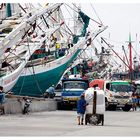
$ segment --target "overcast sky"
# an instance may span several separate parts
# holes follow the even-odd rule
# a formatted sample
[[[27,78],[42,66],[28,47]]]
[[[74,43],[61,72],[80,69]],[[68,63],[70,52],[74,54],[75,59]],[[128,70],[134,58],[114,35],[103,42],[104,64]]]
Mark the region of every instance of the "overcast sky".
[[[103,24],[108,26],[108,29],[102,33],[102,36],[108,38],[110,33],[110,40],[114,40],[111,43],[115,46],[114,48],[119,54],[119,51],[122,55],[121,56],[125,54],[122,51],[122,45],[125,45],[125,48],[128,53],[128,47],[126,41],[128,41],[129,37],[129,31],[131,34],[132,41],[135,41],[132,44],[134,48],[139,54],[140,57],[140,42],[139,44],[140,38],[140,3],[135,3],[131,4],[127,3],[113,3],[115,4],[108,3],[104,3],[96,4],[92,3],[93,6],[101,20],[102,20]],[[90,4],[81,4],[83,10],[89,15],[93,18],[98,19],[96,15],[95,16],[94,11]],[[137,35],[137,42],[136,39],[136,33]],[[133,52],[133,58],[134,56],[134,50]]]
[[[96,8],[98,12],[100,16],[100,17],[103,21],[103,23],[109,26],[108,31],[110,32],[111,36],[111,38],[122,41],[124,41],[128,39],[128,33],[131,32],[133,40],[134,38],[135,40],[135,34],[138,33],[136,34],[140,35],[140,15],[139,17],[140,9],[140,4],[95,4],[95,10]]]
[[[124,56],[124,52],[122,50],[122,45],[124,45],[127,53],[128,55],[128,44],[129,43],[125,42],[129,40],[129,32],[131,33],[131,37],[133,42],[132,45],[139,55],[140,57],[140,42],[139,44],[140,38],[140,3],[110,3],[106,3],[100,2],[102,3],[92,3],[92,5],[91,7],[91,3],[80,3],[81,9],[89,16],[94,19],[99,21],[97,15],[96,15],[94,10],[96,10],[96,12],[100,18],[102,20],[103,24],[109,26],[107,27],[109,28],[100,35],[108,39],[110,34],[110,44],[111,42],[113,46],[114,44],[114,50],[121,55],[122,58]],[[133,51],[133,56],[134,58],[135,51]],[[137,35],[137,42],[136,39],[136,33]],[[98,44],[96,43],[97,46],[96,46],[98,49]],[[94,28],[94,26],[91,27]]]

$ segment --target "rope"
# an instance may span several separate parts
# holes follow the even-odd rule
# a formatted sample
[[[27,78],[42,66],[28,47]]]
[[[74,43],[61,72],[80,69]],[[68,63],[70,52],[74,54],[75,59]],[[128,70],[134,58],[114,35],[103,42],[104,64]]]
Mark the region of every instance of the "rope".
[[[104,37],[104,39],[111,41],[116,43],[121,44],[125,46],[126,44],[126,43],[113,40],[109,39],[108,39]],[[136,55],[140,57],[140,56],[134,48],[132,45],[132,48],[134,51]]]
[[[102,26],[103,24],[96,11],[91,2],[90,4],[95,13],[101,24]]]
[[[33,62],[31,58],[32,68],[33,69],[33,77],[37,85],[38,89],[39,89],[40,93],[44,94],[42,92],[40,88],[37,80],[36,80],[36,78],[35,78],[35,70],[34,71]],[[28,50],[29,50],[29,53],[31,55],[30,48],[29,47],[30,45],[29,45],[29,40],[27,34],[26,35],[27,36],[27,42],[28,42]],[[24,79],[20,90],[20,95],[24,85],[24,81],[26,80]],[[25,78],[25,77],[24,77]]]
[[[115,56],[116,54],[118,58],[129,68],[129,66],[125,63],[127,62],[123,61],[123,59],[114,51],[115,50],[111,48],[110,44],[107,43],[103,37],[100,38],[105,42],[105,43],[115,54]]]
[[[65,23],[66,28],[70,31],[69,32],[65,29],[62,27],[60,27],[70,35],[73,35],[72,31],[70,30],[66,24]],[[60,23],[52,16],[51,15],[51,13],[49,17],[47,16],[44,17],[47,18],[47,17],[50,18],[50,16],[55,22]],[[61,33],[60,31],[60,33],[63,38],[63,35]],[[63,19],[62,18],[61,16],[61,19],[62,20],[65,20]],[[51,25],[48,26],[53,27]],[[61,10],[61,9],[60,8],[60,10]]]
[[[73,17],[70,12],[66,6],[67,5],[64,5],[67,11],[70,15],[73,20]]]
[[[39,88],[39,84],[36,78],[35,77],[35,69],[34,68],[32,58],[31,60],[33,73],[33,77],[36,83],[39,90],[42,95],[43,95],[43,94],[40,87]],[[29,39],[27,37],[28,41],[28,46],[30,57],[31,55],[31,54],[29,46]]]
[[[75,10],[75,9],[71,7],[67,4],[64,5],[66,5],[71,9],[74,11],[78,13],[79,12]],[[74,6],[75,6],[75,5],[74,4]],[[77,8],[77,7],[76,6],[76,8]]]
[[[25,80],[25,75],[24,78],[19,92],[19,95],[21,95],[21,92],[23,88]],[[25,74],[26,74],[26,73],[25,72]]]
[[[91,20],[100,25],[103,25],[102,22],[100,23],[97,21],[88,16]],[[80,9],[73,4],[78,10]],[[78,13],[80,12],[73,9],[75,11]],[[70,7],[70,6],[69,5],[69,7]],[[72,9],[72,8],[71,7],[71,9]]]
[[[122,46],[122,50],[124,51],[125,57],[127,61],[128,66],[129,65],[128,56],[127,58],[126,52],[124,46]]]
[[[136,55],[140,57],[140,56],[134,48],[132,45],[132,48],[134,51]]]
[[[124,45],[126,44],[123,42],[118,41],[110,39],[111,38],[105,38],[105,37],[103,38],[109,41],[113,41],[112,42]]]
[[[87,49],[87,47],[89,47],[89,46],[86,46],[86,48],[85,48],[81,51],[79,55],[80,56],[80,54],[82,54]],[[91,42],[93,42],[93,40],[96,38],[97,35],[100,34],[98,33],[94,38],[91,38]],[[88,39],[86,41],[87,41]],[[80,57],[79,58],[80,58]]]
[[[61,9],[60,8],[59,13],[58,15],[61,20],[65,20],[64,19]],[[65,28],[67,28],[70,32],[72,36],[73,34],[73,33],[67,25],[65,23]],[[69,32],[68,31],[64,29],[68,34]],[[63,17],[60,16],[61,14],[62,16]],[[63,29],[63,28],[62,27],[62,29]],[[68,37],[68,36],[67,35],[67,37]]]
[[[22,4],[18,4],[21,9],[26,13],[27,13],[25,9],[20,5]]]
[[[41,89],[36,78],[35,77],[35,72],[33,72],[33,75],[32,75],[35,81],[38,88],[41,94],[43,95],[45,93],[42,93]],[[30,73],[32,74],[32,72],[29,68]],[[32,67],[33,69],[33,66]]]

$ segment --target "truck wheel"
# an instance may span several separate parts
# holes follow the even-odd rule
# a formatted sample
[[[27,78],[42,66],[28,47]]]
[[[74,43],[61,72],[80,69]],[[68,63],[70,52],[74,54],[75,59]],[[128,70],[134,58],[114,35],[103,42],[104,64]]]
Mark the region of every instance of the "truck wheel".
[[[85,117],[85,125],[87,125],[87,123],[90,123],[90,120],[89,120],[91,116],[90,114],[86,114]]]
[[[5,114],[4,109],[1,108],[0,111],[0,115],[1,115]]]
[[[121,109],[124,111],[130,111],[131,107],[131,106],[126,105],[126,106]]]
[[[57,110],[61,110],[62,108],[61,102],[58,101],[57,104]]]
[[[109,105],[108,110],[112,111],[116,111],[117,106],[115,105]]]
[[[116,111],[117,107],[118,106],[114,105],[112,107],[112,111]]]

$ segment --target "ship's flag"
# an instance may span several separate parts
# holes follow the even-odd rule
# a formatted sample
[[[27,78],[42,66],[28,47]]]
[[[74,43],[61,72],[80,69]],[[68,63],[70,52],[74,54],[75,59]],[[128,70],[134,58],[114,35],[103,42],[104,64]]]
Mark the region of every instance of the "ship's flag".
[[[81,11],[79,11],[79,16],[82,20],[84,25],[83,24],[83,28],[80,35],[74,35],[73,38],[73,42],[75,45],[78,41],[80,36],[81,37],[84,37],[86,34],[87,28],[89,24],[90,19],[86,14]]]
[[[79,14],[84,24],[84,25],[81,35],[83,38],[85,36],[87,27],[88,27],[90,19],[88,16],[81,11],[80,10]]]

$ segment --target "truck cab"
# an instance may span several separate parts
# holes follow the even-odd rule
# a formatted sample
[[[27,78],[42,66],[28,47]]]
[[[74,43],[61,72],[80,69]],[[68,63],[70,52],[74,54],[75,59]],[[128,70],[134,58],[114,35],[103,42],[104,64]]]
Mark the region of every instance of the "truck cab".
[[[62,86],[61,101],[62,105],[65,106],[67,105],[74,106],[77,104],[77,100],[79,99],[81,94],[83,94],[85,90],[89,87],[89,81],[81,78],[70,78],[66,79],[63,79],[62,82]]]
[[[90,87],[92,87],[96,84],[99,87],[105,91],[105,95],[106,109],[112,110],[116,110],[116,108],[122,108],[123,111],[129,111],[131,109],[132,105],[132,97],[131,99],[132,93],[132,88],[131,84],[127,81],[121,81],[123,80],[116,81],[118,80],[114,81],[108,81],[99,79],[95,79],[97,80],[93,80],[90,84]]]

